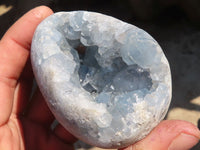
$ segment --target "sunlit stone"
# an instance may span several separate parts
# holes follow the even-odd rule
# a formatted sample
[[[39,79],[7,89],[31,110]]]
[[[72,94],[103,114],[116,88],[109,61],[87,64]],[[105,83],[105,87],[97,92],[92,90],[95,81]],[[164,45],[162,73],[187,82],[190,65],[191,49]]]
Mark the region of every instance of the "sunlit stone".
[[[38,84],[50,108],[57,119],[68,131],[83,141],[92,145],[107,148],[117,148],[126,146],[143,138],[163,119],[168,109],[171,98],[171,78],[169,65],[158,43],[146,32],[134,26],[108,16],[96,13],[83,11],[75,11],[73,12],[62,12],[56,13],[43,21],[37,28],[32,41],[31,56],[34,73]]]

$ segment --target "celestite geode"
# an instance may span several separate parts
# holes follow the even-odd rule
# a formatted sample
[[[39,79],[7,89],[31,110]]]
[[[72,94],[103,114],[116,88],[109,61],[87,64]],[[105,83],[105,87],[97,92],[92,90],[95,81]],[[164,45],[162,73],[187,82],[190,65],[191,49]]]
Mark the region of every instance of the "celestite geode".
[[[39,87],[49,106],[56,118],[67,130],[80,139],[85,142],[99,147],[110,148],[118,148],[126,146],[135,142],[145,137],[164,117],[168,109],[171,98],[171,76],[168,62],[162,50],[156,41],[146,32],[130,24],[121,21],[112,17],[93,12],[81,11],[74,11],[72,12],[61,12],[53,14],[42,22],[37,28],[32,41],[31,54],[33,69]]]

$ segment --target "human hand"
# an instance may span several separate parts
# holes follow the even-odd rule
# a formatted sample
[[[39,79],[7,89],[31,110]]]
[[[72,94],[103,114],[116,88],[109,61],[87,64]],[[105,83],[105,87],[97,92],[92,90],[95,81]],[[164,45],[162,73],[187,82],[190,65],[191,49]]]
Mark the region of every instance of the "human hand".
[[[198,128],[192,124],[188,122],[179,120],[166,120],[161,122],[158,126],[153,129],[149,135],[140,141],[126,148],[120,149],[121,150],[188,150],[190,149],[199,142],[200,138],[200,132]]]
[[[33,80],[33,76],[29,57],[30,49],[31,42],[33,34],[38,24],[45,18],[53,13],[49,8],[42,6],[34,9],[30,11],[21,18],[9,29],[0,42],[0,150],[26,150],[68,150],[73,149],[72,144],[76,139],[70,134],[59,124],[53,131],[50,129],[51,123],[55,120],[52,114],[48,108],[39,90],[36,90],[31,100],[29,102]]]
[[[53,131],[49,128],[54,119],[53,115],[48,108],[39,90],[34,94],[31,101],[29,101],[32,86],[33,76],[29,56],[31,42],[34,31],[37,25],[45,18],[53,13],[49,8],[43,6],[31,10],[20,19],[9,29],[0,42],[0,149],[3,150],[46,150],[68,150],[73,149],[72,143],[77,140],[60,125],[58,125]],[[200,131],[193,125],[187,122],[181,121],[163,121],[144,139],[122,150],[167,150],[171,143],[174,147],[168,150],[187,150],[197,143],[200,138]]]

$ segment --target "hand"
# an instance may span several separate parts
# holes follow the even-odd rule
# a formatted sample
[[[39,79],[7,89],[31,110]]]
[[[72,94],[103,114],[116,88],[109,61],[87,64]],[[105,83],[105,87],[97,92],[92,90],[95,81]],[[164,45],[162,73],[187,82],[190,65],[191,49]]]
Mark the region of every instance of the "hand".
[[[0,42],[0,150],[68,150],[73,149],[72,144],[76,139],[64,129],[60,124],[53,131],[50,129],[51,123],[55,120],[52,114],[48,108],[39,90],[37,89],[30,102],[30,97],[33,80],[33,76],[29,57],[31,41],[35,30],[38,24],[45,18],[53,13],[50,9],[44,6],[40,6],[30,11],[21,18],[9,29]]]
[[[165,120],[167,121],[162,121],[158,126],[153,129],[149,135],[142,140],[126,148],[120,150],[188,150],[198,143],[200,139],[200,133],[199,129],[189,122],[177,120]]]
[[[53,115],[48,108],[39,90],[38,89],[30,99],[33,77],[29,56],[31,42],[34,31],[37,25],[45,18],[53,13],[50,9],[44,6],[40,6],[30,11],[21,18],[9,29],[0,42],[0,150],[68,150],[73,149],[72,144],[76,139],[59,124],[53,131],[49,128],[54,119]],[[170,150],[187,150],[196,144],[200,138],[200,131],[195,126],[190,123],[182,121],[163,121],[144,139],[122,150],[167,150],[172,145]]]

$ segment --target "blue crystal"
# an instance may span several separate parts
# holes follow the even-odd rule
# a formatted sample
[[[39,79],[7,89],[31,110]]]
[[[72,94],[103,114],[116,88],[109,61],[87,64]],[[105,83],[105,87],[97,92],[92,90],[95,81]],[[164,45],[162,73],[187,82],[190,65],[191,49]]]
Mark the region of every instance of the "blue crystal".
[[[145,137],[164,117],[168,109],[171,98],[171,75],[168,62],[162,50],[156,41],[146,32],[130,24],[121,21],[112,17],[97,13],[84,11],[75,11],[71,12],[61,12],[53,14],[42,22],[37,28],[32,41],[31,54],[32,65],[36,80],[41,91],[48,105],[58,121],[71,133],[83,141],[95,146],[107,148],[119,148],[127,146]]]

